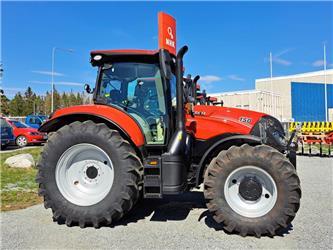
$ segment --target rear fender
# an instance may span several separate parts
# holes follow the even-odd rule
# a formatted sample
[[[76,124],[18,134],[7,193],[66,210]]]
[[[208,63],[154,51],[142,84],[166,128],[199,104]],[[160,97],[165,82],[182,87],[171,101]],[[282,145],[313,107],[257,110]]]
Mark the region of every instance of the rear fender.
[[[215,143],[210,147],[208,149],[200,160],[198,168],[196,175],[196,186],[199,186],[203,181],[203,177],[204,171],[207,165],[214,157],[218,155],[220,151],[225,150],[226,150],[232,146],[240,146],[244,144],[255,145],[256,145],[262,144],[260,138],[255,136],[249,135],[234,135],[226,137],[220,140]]]

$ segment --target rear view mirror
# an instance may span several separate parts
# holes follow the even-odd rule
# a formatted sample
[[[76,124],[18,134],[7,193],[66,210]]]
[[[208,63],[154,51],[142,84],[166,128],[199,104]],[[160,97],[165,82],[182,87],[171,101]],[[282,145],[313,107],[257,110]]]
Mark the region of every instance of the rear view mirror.
[[[89,84],[85,84],[84,86],[84,90],[89,94],[92,93],[91,89]]]

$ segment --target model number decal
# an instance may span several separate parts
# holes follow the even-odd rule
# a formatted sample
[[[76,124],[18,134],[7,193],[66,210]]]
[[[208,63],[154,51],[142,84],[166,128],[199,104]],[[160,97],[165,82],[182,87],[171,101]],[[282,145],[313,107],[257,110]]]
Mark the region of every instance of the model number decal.
[[[196,111],[195,110],[194,115],[203,116],[207,115],[206,114],[206,112],[200,111]]]
[[[239,118],[240,122],[247,123],[251,123],[252,119],[250,118],[245,117],[241,117]]]

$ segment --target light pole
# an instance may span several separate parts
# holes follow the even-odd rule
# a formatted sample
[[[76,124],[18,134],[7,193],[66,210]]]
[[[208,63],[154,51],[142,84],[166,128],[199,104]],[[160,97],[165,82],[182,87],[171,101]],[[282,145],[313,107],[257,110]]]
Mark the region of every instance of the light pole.
[[[324,98],[325,104],[325,120],[327,123],[328,119],[328,114],[327,93],[327,84],[326,67],[326,43],[324,43],[324,88],[325,100]]]
[[[271,51],[269,56],[270,60],[270,82],[271,98],[271,113],[272,111],[271,115],[273,112],[273,78],[272,80],[273,74],[272,58],[272,54]]]
[[[56,50],[59,50],[72,53],[75,50],[71,49],[63,48],[53,47],[52,52],[52,62],[51,83],[51,114],[54,110],[54,68],[55,54]]]

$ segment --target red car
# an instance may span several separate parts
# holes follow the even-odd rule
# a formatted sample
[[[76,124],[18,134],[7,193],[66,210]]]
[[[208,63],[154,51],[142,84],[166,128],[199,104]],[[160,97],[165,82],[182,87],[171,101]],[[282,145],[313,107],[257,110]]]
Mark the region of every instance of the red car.
[[[38,130],[34,128],[32,128],[25,124],[19,121],[7,119],[7,120],[13,128],[13,132],[15,137],[15,141],[16,145],[20,147],[24,147],[29,144],[39,144],[44,143],[47,139],[47,134],[45,133],[38,132]]]

